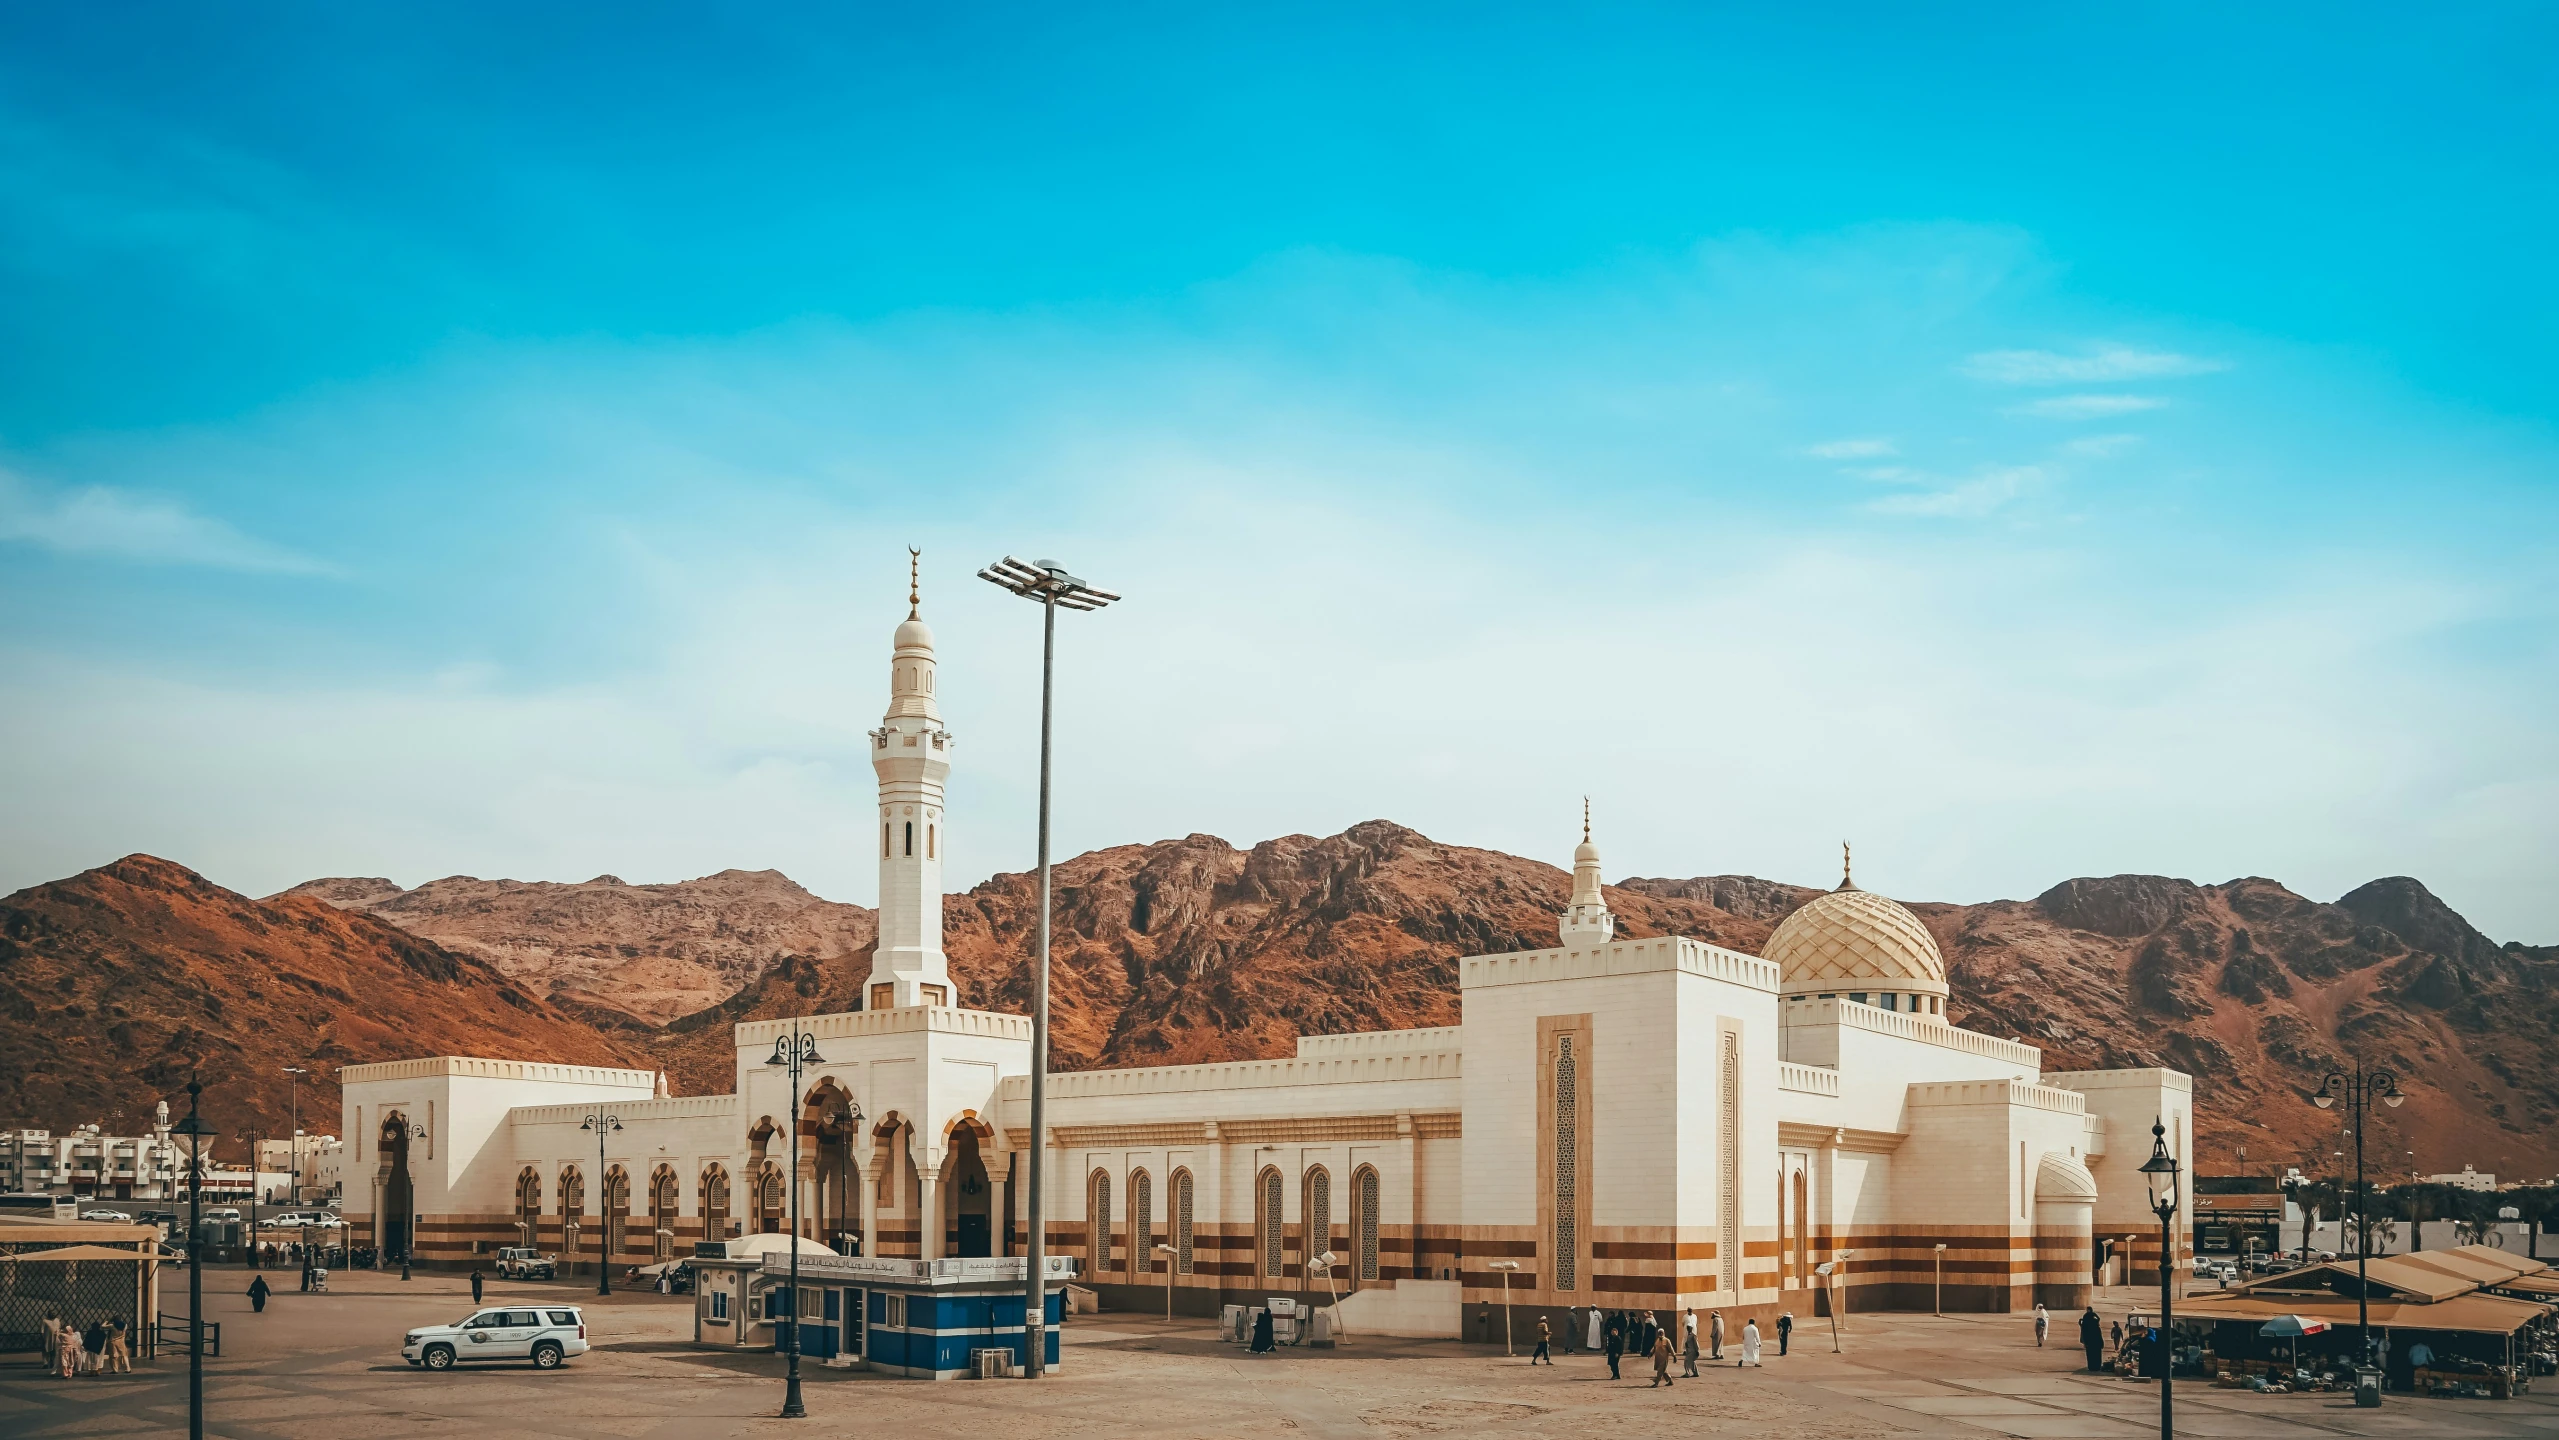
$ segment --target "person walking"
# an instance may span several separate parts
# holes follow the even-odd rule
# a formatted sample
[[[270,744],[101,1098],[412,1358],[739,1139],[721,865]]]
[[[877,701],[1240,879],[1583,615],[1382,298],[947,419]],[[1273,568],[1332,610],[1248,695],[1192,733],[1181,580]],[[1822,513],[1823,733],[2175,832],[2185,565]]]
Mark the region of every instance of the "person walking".
[[[56,1348],[54,1371],[59,1378],[73,1378],[79,1373],[80,1333],[71,1315],[65,1315]]]
[[[1552,1367],[1553,1363],[1550,1350],[1550,1325],[1548,1319],[1541,1315],[1537,1321],[1536,1344],[1530,1362],[1533,1366],[1541,1361]]]
[[[1790,1312],[1781,1312],[1776,1323],[1776,1330],[1779,1341],[1781,1358],[1788,1353],[1791,1334],[1794,1325]]]
[[[262,1313],[271,1291],[264,1276],[260,1275],[254,1278],[246,1293],[252,1301],[254,1313]]]
[[[1275,1348],[1272,1317],[1266,1308],[1256,1313],[1250,1345],[1250,1353],[1263,1354],[1272,1352]]]
[[[107,1345],[106,1327],[101,1319],[93,1319],[81,1337],[82,1353],[80,1367],[82,1373],[92,1375],[99,1373]]]
[[[1603,1348],[1603,1332],[1601,1310],[1595,1305],[1588,1308],[1586,1348],[1596,1354]]]
[[[1683,1378],[1698,1378],[1699,1342],[1692,1311],[1689,1317],[1692,1323],[1685,1328]]]
[[[105,1368],[112,1373],[131,1373],[128,1331],[121,1317],[116,1317],[107,1322],[106,1337]]]
[[[1754,1317],[1746,1319],[1743,1329],[1741,1351],[1737,1366],[1758,1366],[1762,1365],[1761,1352],[1762,1342],[1759,1330]]]
[[[2050,1325],[2050,1317],[2046,1306],[2039,1301],[2034,1308],[2033,1316],[2034,1331],[2038,1348],[2044,1347]]]
[[[2100,1317],[2092,1305],[2086,1309],[2079,1323],[2080,1342],[2086,1356],[2087,1370],[2091,1373],[2097,1373],[2102,1369],[2101,1352],[2104,1341],[2104,1333]]]
[[[1620,1368],[1624,1347],[1624,1331],[1612,1320],[1605,1330],[1605,1353],[1612,1380],[1622,1379]]]
[[[485,1277],[483,1271],[475,1265],[469,1276],[470,1287],[474,1305],[478,1307],[483,1301]]]
[[[63,1330],[62,1318],[49,1307],[41,1318],[41,1329],[44,1366],[48,1371],[57,1365]]]
[[[1709,1360],[1720,1363],[1725,1335],[1724,1321],[1719,1310],[1710,1311],[1709,1338]]]
[[[1653,1372],[1653,1386],[1658,1387],[1674,1385],[1675,1381],[1670,1377],[1670,1366],[1673,1355],[1673,1348],[1667,1333],[1657,1329],[1652,1350]]]
[[[2109,1340],[2110,1348],[2119,1352],[2122,1346],[2124,1338],[2123,1326],[2121,1321],[2116,1321],[2111,1324],[2109,1331]]]

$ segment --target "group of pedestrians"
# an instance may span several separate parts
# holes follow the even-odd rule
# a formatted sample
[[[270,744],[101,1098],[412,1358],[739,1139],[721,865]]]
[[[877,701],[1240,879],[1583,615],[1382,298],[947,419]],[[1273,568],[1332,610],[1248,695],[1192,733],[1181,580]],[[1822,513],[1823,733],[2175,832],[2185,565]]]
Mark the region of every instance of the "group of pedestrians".
[[[131,1372],[128,1326],[122,1317],[94,1317],[84,1330],[72,1319],[49,1310],[42,1319],[44,1356],[48,1371],[59,1377]]]
[[[1612,1379],[1623,1379],[1621,1365],[1628,1354],[1652,1360],[1654,1388],[1676,1383],[1670,1372],[1674,1360],[1682,1362],[1680,1378],[1698,1378],[1702,1335],[1703,1359],[1720,1364],[1725,1358],[1726,1323],[1719,1309],[1709,1311],[1702,1325],[1696,1309],[1688,1308],[1676,1328],[1659,1325],[1657,1311],[1608,1311],[1593,1307],[1586,1311],[1575,1309],[1566,1321],[1565,1349],[1572,1348],[1572,1336],[1587,1333],[1589,1348],[1605,1355]],[[1744,1319],[1734,1364],[1747,1367],[1762,1365],[1762,1335],[1755,1316]],[[1537,1321],[1535,1347],[1528,1363],[1553,1365],[1554,1321],[1542,1315]],[[1774,1323],[1781,1356],[1787,1353],[1794,1327],[1791,1312],[1782,1312]]]

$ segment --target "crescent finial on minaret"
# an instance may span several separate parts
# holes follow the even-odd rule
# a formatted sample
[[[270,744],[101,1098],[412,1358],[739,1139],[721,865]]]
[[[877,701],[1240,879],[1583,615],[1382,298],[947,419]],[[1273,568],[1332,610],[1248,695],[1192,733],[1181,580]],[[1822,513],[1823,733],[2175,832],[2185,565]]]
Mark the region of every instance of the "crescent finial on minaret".
[[[920,618],[919,612],[920,596],[919,586],[920,572],[920,549],[910,546],[910,620]]]
[[[1843,875],[1839,890],[1850,890],[1854,888],[1851,872],[1851,848],[1848,840],[1843,840]]]
[[[1587,794],[1584,798],[1584,810],[1583,841],[1588,842],[1591,838],[1590,800]]]

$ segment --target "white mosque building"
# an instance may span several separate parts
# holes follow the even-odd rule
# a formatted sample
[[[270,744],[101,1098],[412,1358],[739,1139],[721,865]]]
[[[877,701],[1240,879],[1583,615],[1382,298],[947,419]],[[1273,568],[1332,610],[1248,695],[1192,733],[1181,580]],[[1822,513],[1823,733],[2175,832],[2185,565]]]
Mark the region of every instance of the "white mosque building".
[[[862,1011],[737,1024],[732,1092],[671,1098],[654,1072],[445,1055],[344,1069],[348,1217],[394,1252],[457,1267],[518,1243],[620,1267],[693,1254],[701,1242],[784,1230],[796,1184],[801,1235],[840,1255],[906,1262],[1024,1254],[1029,1173],[1043,1165],[1049,1245],[1107,1305],[1213,1314],[1221,1304],[1339,1293],[1352,1331],[1477,1336],[1493,1310],[1642,1309],[1815,1316],[1827,1286],[1847,1311],[1931,1306],[1994,1311],[2083,1305],[2095,1277],[2155,1278],[2160,1234],[2140,1173],[2157,1122],[2182,1163],[2193,1132],[2190,1077],[2165,1068],[2046,1073],[2037,1048],[1948,1024],[1945,961],[1910,911],[1848,881],[1786,918],[1757,957],[1688,938],[1616,939],[1587,822],[1554,946],[1460,961],[1461,1023],[1445,1028],[1303,1037],[1290,1058],[1061,1074],[1048,1080],[1045,1135],[1028,1128],[1029,1018],[956,1007],[940,936],[946,786],[955,746],[938,710],[933,633],[913,609],[894,634],[889,709],[871,739],[879,789],[879,938]],[[821,1055],[797,1095],[767,1056],[797,1026]],[[759,1343],[745,1304],[708,1342]]]

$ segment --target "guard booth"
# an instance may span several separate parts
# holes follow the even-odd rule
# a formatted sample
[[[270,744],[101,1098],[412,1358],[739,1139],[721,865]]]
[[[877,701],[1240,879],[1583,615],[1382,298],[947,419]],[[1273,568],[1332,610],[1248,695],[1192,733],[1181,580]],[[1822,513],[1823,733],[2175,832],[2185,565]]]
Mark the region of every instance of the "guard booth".
[[[1026,1259],[990,1257],[925,1260],[853,1257],[803,1252],[799,1258],[799,1289],[795,1301],[790,1292],[791,1259],[787,1253],[765,1256],[760,1267],[762,1315],[780,1323],[797,1318],[802,1356],[834,1367],[860,1367],[909,1378],[954,1379],[970,1375],[981,1350],[1008,1355],[1016,1374],[1024,1367]],[[1043,1366],[1053,1370],[1059,1363],[1065,1284],[1076,1275],[1072,1257],[1046,1258]]]

